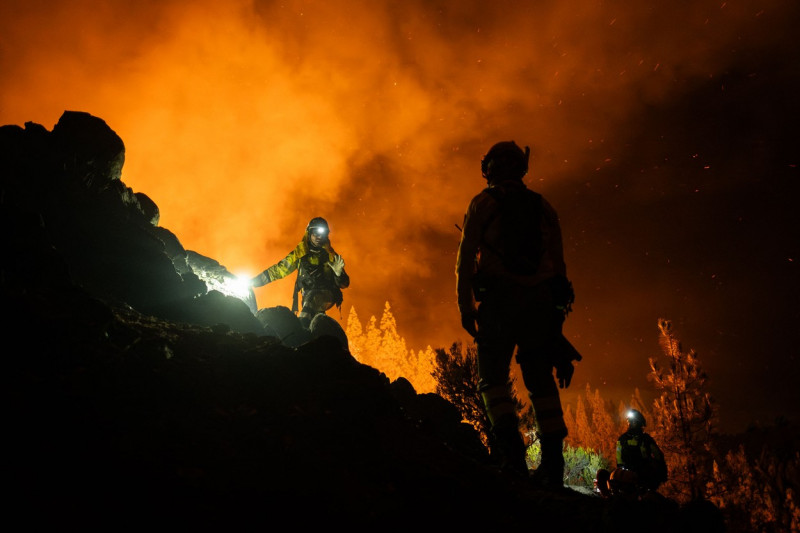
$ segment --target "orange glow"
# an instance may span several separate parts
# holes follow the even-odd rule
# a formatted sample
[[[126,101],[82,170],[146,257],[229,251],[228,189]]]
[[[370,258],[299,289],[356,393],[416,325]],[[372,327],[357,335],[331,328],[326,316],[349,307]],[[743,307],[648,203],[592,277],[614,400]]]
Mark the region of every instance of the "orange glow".
[[[755,23],[773,15],[773,9],[757,17],[751,1],[721,8],[718,2],[667,4],[608,2],[426,2],[206,0],[9,2],[0,5],[1,67],[0,124],[39,123],[51,130],[64,110],[86,111],[105,120],[126,143],[126,160],[121,179],[135,191],[145,193],[160,207],[160,225],[174,232],[186,248],[216,259],[234,273],[254,275],[284,257],[295,246],[312,216],[323,216],[330,222],[332,244],[343,256],[353,284],[345,291],[342,324],[353,305],[362,321],[381,314],[387,300],[410,349],[445,347],[464,336],[456,310],[454,267],[463,213],[471,197],[485,186],[478,165],[483,154],[496,141],[513,139],[532,148],[531,171],[525,182],[551,200],[563,219],[568,269],[577,291],[576,307],[565,328],[590,365],[608,354],[640,359],[631,375],[645,376],[648,356],[656,352],[656,318],[665,311],[645,309],[655,298],[618,281],[640,275],[641,266],[623,261],[614,244],[631,224],[611,203],[591,213],[574,210],[577,196],[605,190],[600,174],[631,159],[630,140],[652,126],[638,123],[643,110],[668,102],[727,69],[731,49],[747,38],[778,42],[781,33]],[[645,329],[616,339],[607,331],[620,323],[602,304],[624,300],[626,316],[645,317]],[[290,304],[294,276],[256,290],[259,308]],[[624,180],[625,204],[646,206],[660,199],[660,190],[647,181]],[[652,154],[638,154],[642,168],[654,169],[664,161],[655,148]],[[651,284],[680,309],[686,304],[669,287]],[[599,382],[608,372],[582,376]]]

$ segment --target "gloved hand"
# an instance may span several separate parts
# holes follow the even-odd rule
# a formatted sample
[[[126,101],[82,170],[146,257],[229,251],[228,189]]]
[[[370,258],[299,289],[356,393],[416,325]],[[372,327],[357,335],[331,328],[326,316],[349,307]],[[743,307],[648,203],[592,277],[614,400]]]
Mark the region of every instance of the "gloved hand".
[[[571,382],[574,372],[574,367],[571,361],[566,361],[556,366],[556,377],[560,388],[564,389],[568,388]]]
[[[477,311],[469,311],[461,313],[461,322],[462,326],[473,338],[476,337],[478,332],[477,327]]]
[[[265,271],[249,280],[249,285],[252,287],[260,287],[266,285],[272,281],[266,271]]]
[[[340,255],[336,255],[333,261],[330,262],[331,268],[337,277],[341,275],[343,271],[345,264],[343,259]]]
[[[562,334],[555,338],[553,343],[549,348],[551,355],[551,361],[556,370],[556,377],[560,388],[568,388],[572,379],[575,369],[572,361],[580,361],[584,358],[567,339]]]

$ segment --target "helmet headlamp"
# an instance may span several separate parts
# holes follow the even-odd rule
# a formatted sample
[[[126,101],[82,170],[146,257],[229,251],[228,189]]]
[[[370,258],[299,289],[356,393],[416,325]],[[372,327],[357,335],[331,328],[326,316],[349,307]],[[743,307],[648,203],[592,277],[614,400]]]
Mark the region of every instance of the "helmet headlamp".
[[[630,424],[638,424],[643,427],[646,426],[646,421],[644,415],[636,409],[631,409],[627,411],[626,416],[627,419]]]
[[[324,218],[320,217],[314,217],[309,223],[306,228],[307,233],[322,237],[326,236],[329,231],[329,227],[327,222]]]

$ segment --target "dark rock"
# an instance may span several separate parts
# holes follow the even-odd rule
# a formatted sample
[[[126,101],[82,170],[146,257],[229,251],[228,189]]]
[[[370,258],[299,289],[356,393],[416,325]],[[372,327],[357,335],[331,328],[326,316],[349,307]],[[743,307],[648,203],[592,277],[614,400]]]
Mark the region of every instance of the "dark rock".
[[[177,301],[156,309],[156,316],[167,317],[172,321],[207,326],[216,326],[221,323],[226,325],[228,329],[243,333],[251,333],[261,336],[268,334],[261,322],[255,317],[243,301],[234,297],[225,295],[214,289],[205,294],[184,300]]]
[[[268,308],[259,309],[256,314],[257,319],[267,328],[274,332],[283,344],[292,347],[297,347],[311,340],[311,334],[309,330],[303,327],[299,319],[288,307],[282,306],[277,306]]]
[[[188,262],[188,253],[182,245],[175,234],[165,228],[154,226],[152,230],[155,236],[159,238],[164,245],[165,252],[172,262],[177,272],[182,275],[189,273],[194,273]]]
[[[339,322],[330,316],[319,312],[311,321],[309,329],[311,334],[311,338],[314,339],[324,336],[328,336],[337,340],[342,348],[349,351],[349,343],[345,332]]]
[[[86,113],[68,111],[64,113],[51,134],[34,123],[27,123],[25,129],[5,126],[0,130],[0,161],[2,165],[3,210],[6,216],[39,218],[43,226],[44,248],[52,248],[66,267],[73,282],[110,302],[125,303],[145,312],[197,295],[197,283],[185,283],[166,254],[164,243],[154,231],[151,222],[154,205],[148,205],[149,215],[145,214],[138,197],[119,180],[124,160],[124,144],[105,122]]]
[[[201,277],[207,285],[209,290],[217,290],[226,294],[234,296],[246,303],[250,309],[252,314],[256,313],[257,309],[255,297],[253,290],[249,286],[245,287],[238,281],[236,276],[228,271],[224,266],[214,259],[204,256],[196,252],[190,250],[186,252],[186,260],[191,271]]]
[[[60,165],[63,166],[66,178],[80,184],[88,189],[102,190],[110,186],[111,182],[120,179],[125,157],[125,150],[123,141],[103,120],[84,112],[65,111],[52,131],[53,142]]]
[[[158,226],[160,219],[160,212],[158,206],[145,194],[138,191],[135,195],[145,219],[153,226]]]

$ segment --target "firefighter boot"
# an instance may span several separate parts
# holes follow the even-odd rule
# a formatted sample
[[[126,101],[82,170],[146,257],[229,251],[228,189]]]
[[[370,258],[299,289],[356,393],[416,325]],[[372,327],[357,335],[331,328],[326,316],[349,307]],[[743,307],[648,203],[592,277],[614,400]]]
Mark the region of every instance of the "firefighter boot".
[[[542,435],[539,440],[541,447],[541,463],[531,476],[531,483],[540,488],[562,488],[565,462],[563,456],[563,438],[559,435]]]
[[[526,460],[527,450],[523,440],[517,428],[516,420],[512,420],[501,425],[497,425],[493,430],[493,434],[495,438],[495,445],[498,453],[500,469],[505,472],[509,472],[517,476],[526,477],[529,475],[528,465]]]

